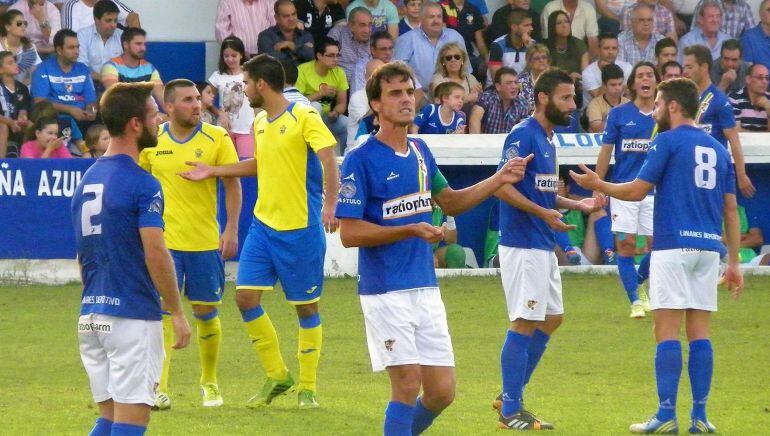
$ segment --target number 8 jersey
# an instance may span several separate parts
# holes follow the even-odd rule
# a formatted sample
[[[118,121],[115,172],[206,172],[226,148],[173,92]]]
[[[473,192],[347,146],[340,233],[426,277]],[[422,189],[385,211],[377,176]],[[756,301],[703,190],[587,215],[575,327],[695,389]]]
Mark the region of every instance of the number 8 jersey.
[[[725,248],[721,241],[724,201],[724,194],[735,194],[735,173],[730,157],[725,147],[711,136],[694,126],[684,125],[657,135],[648,149],[647,157],[637,178],[656,185],[653,226],[655,230],[652,249],[657,250],[688,248],[725,253]]]

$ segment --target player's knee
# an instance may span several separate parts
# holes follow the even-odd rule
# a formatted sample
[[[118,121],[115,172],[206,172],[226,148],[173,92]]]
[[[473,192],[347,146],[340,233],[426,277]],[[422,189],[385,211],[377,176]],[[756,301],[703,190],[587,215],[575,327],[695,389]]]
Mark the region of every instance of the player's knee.
[[[455,384],[454,379],[442,380],[438,386],[434,386],[429,390],[426,386],[423,394],[422,403],[434,411],[439,411],[444,409],[451,405],[455,397]]]
[[[314,315],[318,313],[319,311],[317,302],[314,303],[298,305],[295,306],[297,314],[299,318],[306,318]]]
[[[632,235],[627,234],[623,237],[619,236],[617,244],[618,246],[618,253],[622,256],[634,256],[636,249],[636,238]]]
[[[194,315],[198,317],[207,315],[217,310],[217,306],[211,305],[207,305],[193,304],[192,308]]]
[[[236,304],[241,311],[251,309],[259,305],[261,300],[259,293],[249,291],[245,291],[241,290],[236,292],[235,298]]]
[[[421,378],[418,370],[416,371],[402,372],[398,377],[392,380],[392,389],[394,398],[396,398],[410,401],[416,399],[420,392],[421,388]]]

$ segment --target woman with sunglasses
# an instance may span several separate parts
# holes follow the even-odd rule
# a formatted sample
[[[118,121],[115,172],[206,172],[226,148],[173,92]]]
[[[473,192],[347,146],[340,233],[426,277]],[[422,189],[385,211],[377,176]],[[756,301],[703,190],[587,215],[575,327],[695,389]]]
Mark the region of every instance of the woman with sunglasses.
[[[26,31],[26,35],[35,46],[39,54],[44,57],[55,52],[53,45],[53,37],[61,28],[61,17],[59,9],[49,0],[21,0],[14,3],[9,10],[17,10],[21,12],[24,20],[28,22]]]
[[[441,48],[437,57],[435,73],[431,80],[429,89],[434,89],[438,84],[450,81],[457,83],[465,89],[464,105],[464,109],[469,109],[477,100],[483,89],[481,85],[475,77],[466,71],[469,60],[466,51],[456,43],[448,43]]]
[[[520,96],[528,105],[528,113],[534,112],[534,84],[541,74],[551,66],[551,56],[549,48],[542,44],[533,44],[527,49],[526,56],[527,66],[518,79],[521,89]]]
[[[581,72],[586,69],[589,63],[589,57],[586,44],[581,40],[572,36],[571,21],[568,15],[563,11],[559,10],[550,14],[548,18],[548,32],[549,38],[545,41],[551,53],[551,65],[560,68],[568,73],[575,81],[577,85],[581,78]],[[582,94],[578,90],[578,95]]]
[[[14,54],[21,73],[15,78],[29,87],[32,73],[35,70],[36,66],[42,62],[34,45],[27,36],[27,28],[28,24],[21,11],[13,9],[6,12],[0,16],[0,51],[8,51]]]

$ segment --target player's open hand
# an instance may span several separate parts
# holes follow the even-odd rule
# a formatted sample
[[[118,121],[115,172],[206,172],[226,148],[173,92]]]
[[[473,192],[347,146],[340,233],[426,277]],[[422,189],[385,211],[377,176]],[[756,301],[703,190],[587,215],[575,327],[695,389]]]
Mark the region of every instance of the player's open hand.
[[[586,189],[594,191],[598,190],[601,183],[601,180],[598,175],[593,171],[583,164],[579,164],[578,167],[582,170],[584,174],[580,174],[570,169],[570,175],[575,182],[580,186]]]
[[[336,203],[332,204],[326,204],[326,201],[322,209],[322,220],[324,228],[327,233],[335,233],[339,226],[339,220],[335,217],[335,213]]]
[[[497,173],[501,184],[514,184],[523,179],[525,173],[526,167],[533,158],[534,154],[530,154],[524,158],[518,157],[508,160],[502,168]]]
[[[179,176],[188,180],[194,181],[198,181],[207,179],[215,176],[213,167],[207,165],[201,162],[185,162],[186,165],[194,167],[188,171],[178,173]]]
[[[584,213],[589,214],[599,210],[606,206],[607,200],[606,195],[599,193],[595,193],[594,197],[584,198],[577,202],[577,206],[576,210],[578,210]]]
[[[730,291],[733,299],[737,299],[740,295],[742,291],[744,284],[742,273],[738,264],[734,264],[732,265],[728,264],[727,268],[724,274],[724,279],[727,286],[728,291]]]
[[[236,255],[238,250],[238,236],[237,231],[231,228],[226,226],[225,229],[220,238],[220,243],[219,250],[224,261]]]
[[[183,313],[180,313],[176,315],[172,315],[172,320],[174,335],[176,341],[172,348],[175,349],[181,349],[186,347],[189,345],[191,334],[191,329]]]
[[[550,209],[546,209],[544,213],[542,213],[540,217],[552,230],[557,231],[563,232],[575,229],[576,226],[567,224],[561,220],[563,216],[558,210]]]
[[[756,189],[747,174],[744,173],[737,178],[738,185],[739,189],[744,196],[749,198],[753,197],[756,192]]]
[[[444,232],[442,228],[434,226],[427,223],[421,222],[410,225],[414,236],[422,239],[431,244],[437,243],[444,239]]]

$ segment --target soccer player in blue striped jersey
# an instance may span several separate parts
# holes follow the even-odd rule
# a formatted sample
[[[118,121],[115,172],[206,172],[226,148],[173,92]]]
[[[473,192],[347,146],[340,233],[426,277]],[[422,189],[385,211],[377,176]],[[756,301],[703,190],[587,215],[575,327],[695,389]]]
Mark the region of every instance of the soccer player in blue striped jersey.
[[[640,62],[635,65],[629,77],[628,84],[633,101],[624,104],[611,109],[608,117],[602,142],[602,148],[597,159],[596,172],[602,180],[606,177],[611,157],[614,151],[615,163],[612,172],[612,183],[622,183],[635,179],[646,157],[647,150],[655,132],[655,122],[652,116],[656,87],[659,81],[659,75],[654,65],[648,62]],[[634,261],[637,234],[646,236],[649,245],[653,231],[653,211],[654,199],[652,190],[642,201],[630,202],[614,198],[610,200],[612,229],[616,237],[618,272],[630,302],[632,318],[643,318],[648,307],[646,295],[638,290],[638,279]],[[645,258],[643,265],[649,265],[649,259]],[[639,268],[647,270],[648,266]]]
[[[98,405],[100,416],[91,432],[90,436],[125,435],[142,435],[146,431],[164,356],[160,296],[171,315],[176,342],[173,348],[184,348],[189,341],[191,331],[183,313],[172,258],[165,245],[163,216],[164,202],[160,183],[137,164],[140,150],[157,145],[158,109],[151,96],[153,85],[149,83],[133,84],[117,84],[106,91],[101,101],[102,118],[113,139],[107,151],[84,175],[72,200],[72,215],[76,238],[78,261],[84,286],[78,328],[78,336],[81,358],[88,375],[94,400]]]
[[[717,428],[706,417],[706,404],[712,380],[714,357],[709,335],[710,314],[717,310],[717,288],[720,258],[725,249],[721,238],[726,239],[728,262],[724,277],[733,298],[738,298],[743,286],[743,279],[739,265],[740,230],[735,191],[735,174],[727,150],[719,142],[696,126],[699,90],[690,79],[670,79],[658,86],[654,115],[660,132],[650,145],[645,163],[634,180],[623,183],[607,183],[581,164],[584,174],[572,173],[572,177],[583,187],[606,193],[614,198],[637,201],[645,197],[652,188],[656,187],[654,221],[655,235],[652,246],[650,292],[656,342],[655,368],[660,409],[648,421],[631,425],[630,432],[644,434],[678,434],[676,414],[677,389],[683,365],[679,331],[684,320],[689,347],[688,369],[693,399],[689,433],[715,433]]]
[[[368,347],[374,372],[387,370],[391,384],[391,399],[385,411],[384,435],[420,435],[454,399],[455,387],[454,358],[444,305],[441,299],[433,263],[432,244],[443,239],[443,229],[432,225],[432,200],[448,215],[454,216],[469,209],[495,193],[501,186],[518,181],[529,158],[516,158],[508,162],[493,176],[470,187],[456,191],[449,187],[425,142],[407,137],[407,129],[413,120],[415,111],[415,86],[411,70],[404,63],[394,62],[378,68],[366,84],[367,96],[380,124],[379,132],[346,155],[342,168],[342,181],[336,212],[340,222],[341,240],[345,247],[359,247],[359,294],[365,322]]]
[[[683,67],[683,75],[695,82],[698,87],[700,104],[695,119],[696,124],[712,136],[725,147],[729,146],[734,161],[738,187],[743,195],[747,197],[753,196],[756,190],[746,172],[743,152],[732,108],[726,96],[711,80],[710,72],[713,61],[710,50],[701,44],[684,48]]]

